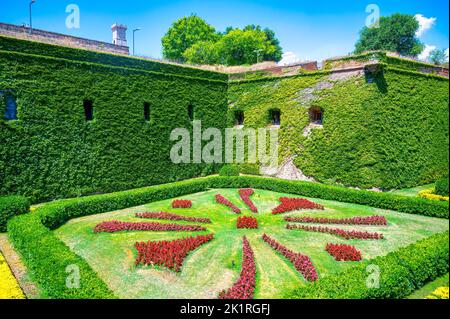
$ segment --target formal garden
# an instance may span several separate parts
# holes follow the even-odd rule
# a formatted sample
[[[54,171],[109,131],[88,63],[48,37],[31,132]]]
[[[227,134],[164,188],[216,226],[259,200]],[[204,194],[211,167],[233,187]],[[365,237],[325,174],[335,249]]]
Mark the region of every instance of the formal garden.
[[[162,40],[165,58],[177,59],[177,63],[105,52],[105,46],[93,50],[0,35],[0,299],[425,299],[448,299],[449,245],[448,130],[448,68],[406,58],[404,52],[389,52],[390,48],[359,48],[368,41],[358,41],[354,54],[306,64],[280,66],[250,71],[255,52],[275,63],[283,53],[273,30],[254,25],[219,32],[195,15],[177,20]],[[411,40],[415,40],[414,16],[396,14],[379,22],[385,26],[408,25]],[[199,27],[213,37],[208,41],[178,44]],[[266,45],[267,53],[245,45],[246,54],[240,54],[243,39]],[[204,62],[224,65],[192,66]]]
[[[421,289],[448,275],[448,202],[418,197],[417,190],[403,190],[416,196],[392,193],[381,193],[296,181],[288,181],[252,176],[213,176],[115,193],[64,200],[34,206],[27,215],[28,202],[19,197],[7,198],[9,207],[15,206],[14,216],[7,224],[8,235],[13,246],[20,254],[31,278],[38,287],[38,296],[45,298],[227,298],[245,299],[290,298],[407,298],[416,294],[416,298],[432,297],[434,290],[420,293]],[[8,274],[6,263],[2,262],[2,275],[9,279],[2,281],[2,293],[11,298],[20,298],[24,296],[13,277]],[[66,282],[73,268],[79,273],[79,283],[74,287]],[[3,229],[10,216],[3,215]]]

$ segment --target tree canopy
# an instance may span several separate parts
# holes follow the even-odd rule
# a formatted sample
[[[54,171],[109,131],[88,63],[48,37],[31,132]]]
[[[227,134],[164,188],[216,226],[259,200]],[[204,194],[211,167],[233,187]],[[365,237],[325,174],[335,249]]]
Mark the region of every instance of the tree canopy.
[[[203,20],[203,19],[195,15],[181,18],[174,22],[162,39],[163,54],[164,58],[179,61],[184,61],[183,53],[194,44],[204,41],[216,41],[219,37],[214,28]]]
[[[232,27],[226,28],[225,32],[219,33],[202,19],[194,15],[182,18],[174,22],[162,40],[164,57],[168,59],[186,62],[194,64],[213,64],[236,65],[251,64],[264,61],[280,61],[282,57],[282,49],[276,36],[274,31],[268,28],[263,29],[258,25],[249,25],[241,29],[236,29]]]
[[[446,53],[444,49],[434,49],[431,53],[430,52],[429,61],[436,65],[444,65],[446,62],[447,56],[446,58]]]
[[[387,17],[381,17],[379,21],[379,27],[364,27],[360,33],[360,37],[355,46],[355,53],[360,53],[365,51],[380,50],[393,51],[405,56],[416,56],[421,53],[424,47],[420,40],[416,37],[416,33],[419,28],[419,24],[414,16],[405,14],[394,14]]]

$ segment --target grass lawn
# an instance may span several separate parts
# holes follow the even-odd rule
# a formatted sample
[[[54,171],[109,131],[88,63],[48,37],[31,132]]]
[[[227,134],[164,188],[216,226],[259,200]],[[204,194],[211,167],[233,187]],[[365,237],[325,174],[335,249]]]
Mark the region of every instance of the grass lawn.
[[[408,188],[391,191],[391,193],[399,195],[408,196],[412,196],[410,197],[417,196],[418,196],[418,193],[423,190],[427,189],[431,189],[435,187],[435,184],[433,183],[431,184],[430,184],[419,186],[412,188]]]
[[[438,288],[441,287],[448,287],[449,285],[449,274],[443,275],[445,276],[440,277],[433,281],[427,284],[420,289],[416,291],[410,296],[407,298],[412,299],[424,299]]]
[[[185,196],[181,198],[193,200],[192,209],[171,209],[171,199],[127,209],[74,219],[55,231],[56,235],[62,240],[75,252],[84,258],[120,298],[216,298],[219,292],[230,287],[239,276],[241,265],[242,235],[246,235],[255,254],[257,269],[257,277],[256,298],[280,298],[291,289],[306,284],[305,280],[285,258],[275,252],[259,238],[266,233],[292,250],[306,254],[310,257],[319,274],[319,278],[338,272],[353,266],[356,262],[336,262],[325,250],[325,246],[328,242],[337,243],[346,243],[354,245],[362,252],[363,258],[370,259],[390,252],[438,232],[442,232],[449,229],[448,220],[401,213],[353,204],[317,199],[312,200],[325,206],[325,211],[317,210],[299,211],[281,215],[271,215],[271,209],[279,204],[278,199],[282,196],[298,197],[299,196],[260,190],[256,190],[251,198],[259,210],[258,214],[252,213],[241,200],[236,189],[220,189]],[[154,241],[166,239],[174,239],[211,232],[215,234],[215,238],[189,255],[185,261],[181,273],[177,274],[171,271],[149,267],[135,266],[136,251],[133,244],[138,241]],[[134,217],[134,213],[146,211],[165,211],[187,216],[208,217],[212,220],[212,224],[201,224],[209,230],[205,232],[151,232],[93,233],[93,229],[99,222],[111,220],[132,221],[147,221]],[[376,215],[384,215],[388,221],[388,226],[356,226],[330,225],[337,228],[373,231],[381,233],[386,237],[382,240],[345,240],[333,235],[285,229],[284,216],[345,217]],[[236,221],[238,216],[226,207],[215,203],[214,195],[219,192],[242,209],[242,215],[255,216],[259,223],[259,229],[253,230],[236,229]],[[196,224],[187,222],[175,222],[181,224]]]

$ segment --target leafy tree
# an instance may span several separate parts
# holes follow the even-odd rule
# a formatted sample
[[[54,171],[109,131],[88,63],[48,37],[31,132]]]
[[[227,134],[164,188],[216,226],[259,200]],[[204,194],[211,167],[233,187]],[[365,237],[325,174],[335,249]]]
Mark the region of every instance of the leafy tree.
[[[244,31],[253,30],[262,31],[266,34],[267,40],[268,41],[269,41],[271,45],[275,47],[274,51],[270,53],[265,53],[262,60],[265,61],[272,61],[279,62],[282,58],[282,56],[283,52],[279,41],[276,37],[274,31],[268,28],[265,28],[262,30],[261,26],[257,25],[249,25],[243,28]]]
[[[259,29],[252,30],[252,29],[243,30],[237,29],[228,29],[217,42],[199,42],[184,52],[184,57],[187,62],[197,64],[214,64],[235,65],[252,64],[266,60],[267,57],[273,57],[277,56],[279,50],[267,37],[266,33]]]
[[[402,14],[394,14],[387,17],[381,17],[379,23],[379,27],[364,27],[360,33],[360,37],[355,46],[355,53],[359,53],[372,50],[383,50],[397,52],[402,55],[407,56],[416,56],[422,52],[424,46],[415,35],[419,27],[419,23],[412,15]]]
[[[253,64],[263,60],[264,55],[269,54],[273,54],[276,48],[268,41],[265,33],[259,30],[245,30],[236,29],[223,36],[219,43],[219,50],[222,60],[225,65],[234,65]]]
[[[434,64],[437,65],[441,65],[445,64],[446,60],[446,53],[444,49],[434,49],[430,54],[429,60]]]
[[[210,64],[208,65],[216,64],[220,64],[220,57],[219,46],[217,42],[205,41],[201,41],[193,45],[184,52],[183,56],[185,60],[192,64]]]
[[[214,42],[218,40],[220,36],[216,33],[215,29],[201,18],[195,15],[190,15],[192,16],[182,18],[174,22],[162,39],[163,53],[164,58],[179,61],[184,61],[183,53],[194,44],[203,41],[212,41]]]

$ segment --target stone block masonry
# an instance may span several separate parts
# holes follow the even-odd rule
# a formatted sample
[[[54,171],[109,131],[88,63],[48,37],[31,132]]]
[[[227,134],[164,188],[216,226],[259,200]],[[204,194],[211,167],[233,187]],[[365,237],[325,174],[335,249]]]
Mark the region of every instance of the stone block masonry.
[[[44,43],[64,46],[77,48],[101,52],[126,55],[129,55],[129,49],[127,46],[117,45],[105,42],[81,38],[37,29],[33,29],[32,34],[30,34],[30,29],[26,27],[3,23],[0,23],[0,35],[3,35],[20,39],[40,42]]]

